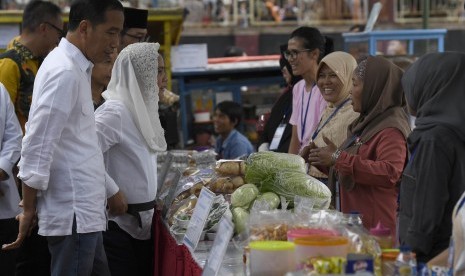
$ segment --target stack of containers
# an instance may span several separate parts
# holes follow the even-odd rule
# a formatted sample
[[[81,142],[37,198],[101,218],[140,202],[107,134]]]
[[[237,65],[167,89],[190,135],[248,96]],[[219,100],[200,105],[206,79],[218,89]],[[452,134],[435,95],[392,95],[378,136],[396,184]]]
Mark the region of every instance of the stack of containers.
[[[311,267],[311,262],[312,258],[331,258],[335,257],[346,258],[348,251],[348,238],[341,236],[331,236],[333,235],[323,236],[314,235],[303,238],[298,238],[294,240],[295,246],[295,258],[296,256],[297,269],[305,269]]]
[[[295,249],[294,243],[285,241],[254,241],[249,244],[250,252],[250,272],[252,276],[257,275],[262,275],[281,276],[290,271],[294,271],[296,266],[294,253]]]

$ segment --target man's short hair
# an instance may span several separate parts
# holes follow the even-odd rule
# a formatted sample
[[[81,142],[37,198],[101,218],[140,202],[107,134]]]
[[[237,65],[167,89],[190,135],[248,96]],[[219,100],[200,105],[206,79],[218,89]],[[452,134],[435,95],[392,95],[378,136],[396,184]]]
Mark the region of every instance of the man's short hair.
[[[105,12],[115,10],[123,12],[123,7],[121,3],[117,0],[77,0],[72,3],[70,10],[69,17],[68,30],[72,31],[76,30],[82,20],[87,20],[94,26],[103,23],[107,20],[105,16]]]
[[[59,7],[53,3],[39,0],[35,1],[32,1],[27,4],[23,12],[22,25],[22,30],[34,31],[41,23],[49,21],[54,20],[60,16],[61,16],[61,11]]]
[[[235,128],[239,125],[242,117],[242,108],[238,103],[231,101],[224,101],[217,104],[216,109],[217,110],[226,115],[227,115],[231,122],[236,122]]]

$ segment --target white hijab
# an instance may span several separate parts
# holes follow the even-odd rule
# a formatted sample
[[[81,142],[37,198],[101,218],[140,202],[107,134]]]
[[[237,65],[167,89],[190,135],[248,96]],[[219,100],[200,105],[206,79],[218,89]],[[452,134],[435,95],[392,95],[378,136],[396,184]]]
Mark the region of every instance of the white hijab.
[[[123,102],[130,112],[137,127],[141,133],[150,149],[154,151],[165,151],[167,147],[164,135],[164,131],[161,125],[158,112],[159,90],[157,84],[158,62],[158,52],[160,45],[157,43],[136,43],[128,46],[123,49],[118,56],[113,67],[111,79],[106,91],[102,95],[105,100],[117,100]]]

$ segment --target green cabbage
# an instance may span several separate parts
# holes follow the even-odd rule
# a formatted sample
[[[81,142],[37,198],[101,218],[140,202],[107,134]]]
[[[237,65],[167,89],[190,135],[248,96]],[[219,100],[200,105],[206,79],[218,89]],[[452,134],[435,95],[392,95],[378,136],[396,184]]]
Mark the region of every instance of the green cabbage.
[[[276,193],[279,196],[284,196],[292,206],[295,195],[314,199],[315,206],[323,208],[327,207],[331,197],[331,193],[327,186],[314,178],[306,174],[306,168],[304,159],[297,155],[283,153],[267,152],[259,152],[250,155],[246,163],[246,167],[245,178],[247,183],[255,183],[261,193],[270,192]]]
[[[304,159],[298,155],[283,153],[279,153],[268,151],[263,152],[259,152],[251,154],[246,161],[246,166],[245,177],[246,183],[255,183],[261,192],[262,190],[262,185],[268,186],[271,183],[275,183],[276,173],[279,171],[298,172],[303,173],[307,172]]]
[[[235,226],[235,230],[238,234],[244,231],[246,228],[248,222],[249,216],[249,214],[245,209],[238,207],[232,210],[233,221]]]
[[[284,196],[288,201],[293,201],[296,195],[314,199],[316,207],[327,208],[329,205],[331,197],[331,192],[325,184],[310,176],[305,173],[283,171],[279,171],[276,175],[276,181],[272,183],[267,183],[261,187],[263,191],[271,191],[281,196]]]
[[[271,209],[275,209],[279,206],[280,202],[280,198],[275,193],[271,192],[266,192],[257,197],[256,201],[262,201],[262,200],[268,203],[270,208]]]
[[[233,208],[236,207],[241,207],[247,209],[249,206],[258,195],[259,191],[255,185],[251,184],[244,184],[233,192],[231,196],[231,204]]]

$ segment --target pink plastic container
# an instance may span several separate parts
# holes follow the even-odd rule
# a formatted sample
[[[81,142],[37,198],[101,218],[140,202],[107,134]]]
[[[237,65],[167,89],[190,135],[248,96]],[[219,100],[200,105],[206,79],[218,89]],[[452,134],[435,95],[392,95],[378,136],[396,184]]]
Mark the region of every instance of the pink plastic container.
[[[287,237],[288,241],[293,242],[295,239],[300,238],[304,238],[317,235],[318,236],[336,236],[339,234],[338,233],[332,230],[324,229],[316,229],[305,228],[301,229],[293,229],[288,231],[287,233]]]
[[[370,230],[370,234],[376,239],[382,250],[383,249],[390,249],[393,247],[393,243],[390,229],[385,227],[380,223],[382,222],[378,222],[377,226],[375,228],[371,228]]]

